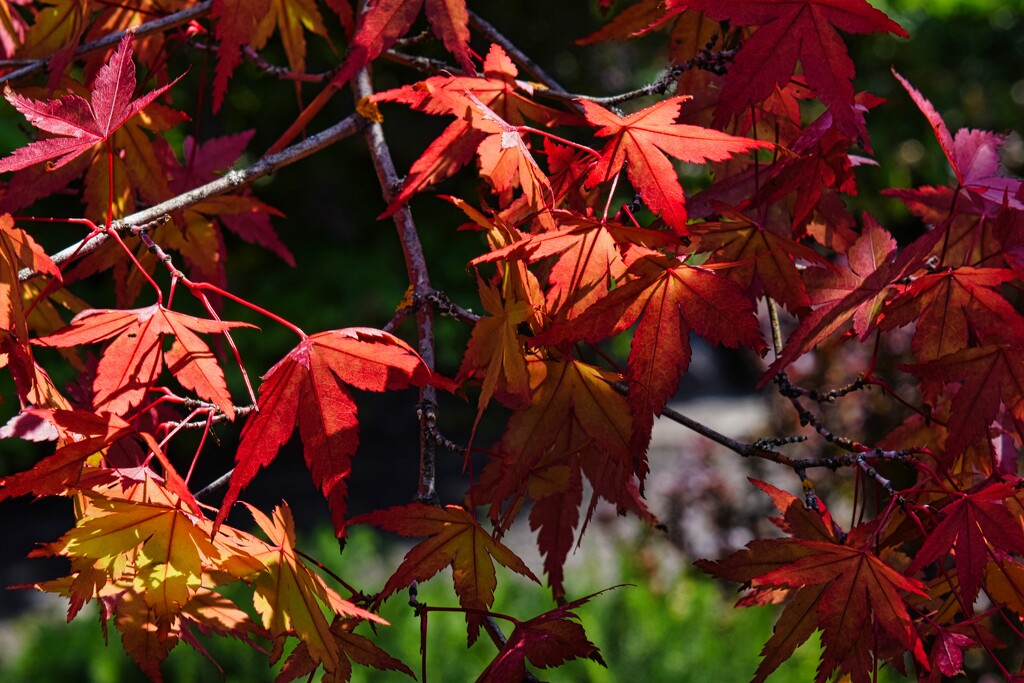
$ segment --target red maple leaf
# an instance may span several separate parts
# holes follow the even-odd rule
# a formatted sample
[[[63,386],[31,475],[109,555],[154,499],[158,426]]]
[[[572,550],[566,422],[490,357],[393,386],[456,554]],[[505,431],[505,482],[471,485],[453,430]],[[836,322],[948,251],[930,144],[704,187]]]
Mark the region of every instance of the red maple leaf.
[[[784,514],[779,524],[793,535],[789,538],[752,541],[747,547],[718,562],[698,561],[697,566],[708,573],[742,583],[753,590],[753,596],[743,599],[743,605],[761,604],[756,595],[766,598],[780,588],[791,589],[791,599],[775,625],[774,632],[762,651],[764,659],[752,680],[763,681],[817,629],[822,629],[823,652],[818,680],[826,680],[835,669],[851,673],[856,683],[867,683],[873,667],[871,659],[872,642],[880,638],[891,638],[898,647],[893,654],[901,664],[904,652],[911,652],[926,668],[928,660],[900,592],[926,596],[923,585],[895,570],[870,551],[878,521],[855,527],[840,544],[833,533],[822,524],[823,517],[806,508],[796,497],[763,484],[758,485],[771,495]]]
[[[452,566],[454,587],[463,608],[486,611],[493,604],[496,581],[494,561],[536,582],[537,578],[517,555],[490,535],[466,509],[452,504],[442,508],[419,503],[413,503],[358,516],[348,524],[372,524],[407,537],[429,537],[408,552],[377,598],[379,602],[415,581],[426,581],[447,566]],[[483,615],[466,613],[470,628],[469,639],[471,644],[477,637]]]
[[[548,213],[554,224],[555,228],[532,235],[472,260],[471,265],[502,260],[523,260],[530,264],[555,255],[559,256],[547,275],[548,288],[545,296],[548,315],[558,319],[573,318],[608,293],[609,284],[623,276],[627,270],[621,254],[629,245],[638,244],[653,249],[679,247],[678,240],[669,233],[613,223],[567,211],[555,210]]]
[[[956,583],[959,587],[961,604],[966,614],[970,615],[981,586],[982,575],[993,554],[993,549],[1018,555],[1024,554],[1024,533],[1019,522],[1007,507],[1006,500],[1016,494],[1013,485],[997,483],[958,498],[941,510],[942,520],[929,535],[904,573],[911,575],[931,563],[952,553],[955,559]]]
[[[236,455],[236,466],[216,521],[218,526],[224,521],[242,489],[253,479],[260,468],[270,464],[298,424],[304,447],[305,459],[314,481],[327,498],[335,529],[339,536],[344,533],[347,487],[351,459],[358,445],[358,425],[356,405],[347,387],[378,392],[425,385],[432,380],[432,374],[417,353],[403,341],[385,332],[367,328],[347,328],[315,334],[305,339],[267,372],[259,391],[258,410],[246,423]]]
[[[537,345],[551,345],[582,340],[592,343],[623,332],[640,319],[633,338],[627,366],[629,385],[628,401],[633,418],[633,431],[630,443],[636,472],[642,479],[647,470],[645,454],[650,438],[654,415],[660,415],[665,404],[677,389],[680,378],[690,364],[689,334],[692,329],[710,341],[734,348],[741,344],[762,353],[766,348],[751,302],[736,283],[711,271],[659,255],[652,255],[640,259],[629,268],[636,279],[621,285],[571,321],[554,326],[537,335],[531,342]]]
[[[270,215],[283,216],[279,210],[258,200],[247,190],[236,194],[227,194],[209,198],[182,212],[180,229],[181,235],[166,239],[168,245],[176,248],[194,263],[208,265],[202,272],[223,269],[223,259],[218,253],[219,238],[207,217],[216,217],[224,226],[249,243],[256,243],[272,251],[290,265],[295,266],[294,258],[275,231],[270,221]],[[231,168],[241,156],[255,131],[250,130],[239,134],[222,136],[198,142],[191,136],[186,136],[183,145],[183,163],[179,162],[170,146],[159,137],[157,143],[158,159],[168,178],[168,185],[175,194],[180,194],[212,181],[224,171]]]
[[[255,327],[246,323],[208,320],[179,313],[155,304],[144,308],[131,310],[88,310],[76,315],[69,326],[50,335],[32,340],[36,345],[62,348],[114,339],[104,352],[97,367],[94,383],[93,407],[120,415],[139,404],[159,374],[165,361],[171,371],[183,386],[216,405],[232,420],[235,413],[225,382],[223,372],[209,348],[195,333],[216,334],[237,327]],[[174,342],[167,351],[162,350],[164,335],[174,336]]]
[[[919,268],[924,262],[935,241],[941,237],[940,231],[932,231],[909,247],[896,254],[895,243],[890,234],[867,215],[862,236],[851,247],[846,258],[847,264],[840,263],[827,271],[811,271],[806,276],[808,283],[812,284],[814,310],[802,319],[799,326],[790,335],[781,353],[759,381],[763,384],[798,358],[826,340],[852,322],[854,332],[862,342],[875,327],[885,302],[893,293],[894,284]]]
[[[135,66],[132,60],[132,34],[125,35],[108,63],[100,69],[93,84],[89,101],[78,95],[70,94],[55,100],[37,101],[16,94],[8,86],[5,90],[5,98],[36,127],[57,136],[36,141],[18,149],[10,156],[0,161],[0,172],[18,170],[43,161],[57,159],[47,167],[56,169],[70,162],[95,145],[106,140],[127,121],[176,83],[177,79],[136,99],[132,99],[136,85]]]
[[[998,291],[1001,285],[1018,279],[1018,275],[1009,269],[963,267],[924,275],[918,278],[886,306],[880,328],[889,330],[915,321],[916,327],[911,346],[917,360],[923,362],[935,360],[968,347],[971,340],[994,341],[1020,345],[1024,344],[1024,319]]]
[[[461,68],[469,75],[476,73],[468,43],[470,37],[468,26],[469,15],[464,0],[378,0],[372,4],[360,15],[346,60],[332,82],[332,86],[341,87],[360,70],[394,45],[401,36],[408,32],[425,4],[427,18],[433,33],[441,39],[446,49],[456,57]]]
[[[766,294],[781,302],[790,312],[799,313],[805,311],[810,306],[810,299],[797,264],[798,260],[806,264],[826,265],[824,258],[813,249],[790,238],[788,226],[783,228],[782,234],[727,206],[719,205],[716,210],[727,220],[702,222],[694,225],[693,230],[699,238],[700,251],[713,251],[712,262],[719,268],[725,269],[728,278],[738,283],[753,299]]]
[[[1018,209],[1024,209],[1024,204],[1019,196],[1022,186],[1020,179],[1002,176],[1000,172],[1000,158],[998,152],[1006,137],[987,131],[962,128],[957,131],[955,137],[951,135],[944,121],[931,103],[902,76],[893,69],[893,73],[932,126],[933,131],[955,174],[959,189],[963,188],[985,199],[994,208],[998,208],[1005,202]]]
[[[400,192],[392,200],[384,216],[390,215],[414,194],[454,173],[470,161],[486,134],[470,125],[470,121],[462,116],[463,111],[455,111],[432,98],[432,93],[438,88],[471,93],[510,125],[523,125],[530,121],[546,125],[574,122],[576,117],[531,101],[532,86],[517,79],[518,69],[499,45],[492,45],[483,63],[483,78],[468,76],[453,77],[435,76],[417,84],[375,94],[374,100],[401,102],[418,111],[434,115],[454,115],[459,116],[428,147],[412,166]]]
[[[820,99],[832,112],[837,127],[852,137],[863,137],[863,122],[858,120],[854,111],[854,93],[852,81],[856,69],[836,28],[851,33],[891,33],[905,38],[909,37],[903,28],[863,0],[669,0],[666,6],[699,10],[719,21],[728,20],[734,25],[759,27],[742,47],[730,67],[715,115],[716,125],[727,122],[733,116],[741,113],[750,105],[765,99],[777,88],[788,84],[799,58],[807,83],[817,92]]]
[[[578,100],[588,121],[597,127],[596,136],[612,138],[602,150],[601,158],[588,176],[587,184],[591,186],[612,180],[628,162],[626,169],[630,182],[642,195],[644,203],[680,235],[687,235],[685,197],[676,172],[668,156],[687,162],[702,164],[708,161],[723,161],[734,154],[772,146],[766,142],[732,136],[722,132],[687,124],[678,124],[679,106],[688,96],[676,96],[623,118],[589,100]]]
[[[539,668],[555,667],[565,662],[582,657],[606,667],[598,649],[588,638],[574,610],[601,593],[595,593],[567,603],[527,621],[517,622],[513,631],[496,656],[477,680],[477,683],[516,683],[523,680],[526,674],[526,661]]]
[[[977,440],[987,434],[987,430],[1000,413],[1000,405],[1005,406],[1009,414],[1004,419],[1024,420],[1024,357],[1019,348],[993,344],[964,349],[925,363],[901,366],[905,370],[917,375],[923,379],[922,389],[926,399],[933,400],[942,393],[944,383],[958,383],[959,387],[949,406],[949,414],[946,424],[949,434],[946,444],[946,457],[956,457]]]

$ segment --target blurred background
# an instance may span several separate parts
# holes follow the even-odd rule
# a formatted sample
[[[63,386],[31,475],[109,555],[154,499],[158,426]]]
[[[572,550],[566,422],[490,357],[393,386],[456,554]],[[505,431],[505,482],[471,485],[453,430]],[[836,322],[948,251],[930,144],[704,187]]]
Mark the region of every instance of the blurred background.
[[[776,484],[797,491],[793,477],[736,461],[672,423],[656,425],[648,502],[669,530],[662,534],[603,510],[570,562],[570,599],[627,582],[578,610],[590,638],[602,649],[609,671],[587,661],[560,668],[551,680],[615,681],[630,671],[648,681],[748,680],[777,612],[772,608],[733,610],[734,588],[716,584],[690,566],[695,557],[718,557],[767,531],[757,524],[772,508],[744,479],[783,476]],[[855,215],[868,210],[896,236],[917,234],[922,228],[900,203],[880,196],[880,189],[946,183],[950,171],[925,119],[889,72],[893,66],[934,103],[952,131],[966,126],[1005,133],[1004,162],[1011,174],[1024,169],[1024,17],[1020,3],[989,0],[891,0],[873,2],[908,30],[909,41],[887,36],[845,36],[858,73],[854,85],[889,100],[867,117],[877,165],[858,169],[860,195],[850,200]],[[390,319],[408,284],[394,225],[376,218],[384,208],[363,142],[352,138],[255,184],[256,196],[287,214],[273,223],[298,264],[292,269],[271,253],[228,236],[228,287],[312,332],[358,325],[381,327]],[[603,25],[595,3],[552,3],[539,0],[491,3],[468,2],[571,91],[604,96],[652,82],[665,69],[665,33],[581,48],[572,43]],[[0,680],[108,683],[145,679],[121,648],[113,627],[106,646],[94,610],[65,625],[63,602],[29,590],[0,591]],[[264,510],[286,498],[295,510],[301,547],[368,593],[379,589],[408,546],[359,529],[341,556],[329,527],[326,504],[311,484],[295,440],[243,495]],[[173,92],[174,105],[194,118],[174,133],[205,138],[256,129],[245,161],[251,162],[276,140],[298,111],[294,88],[245,64],[235,73],[222,114],[208,114],[211,56],[201,56]],[[352,515],[410,501],[416,487],[418,446],[413,393],[358,396],[362,448],[354,460],[349,511]],[[736,438],[772,435],[779,429],[770,399],[751,394],[758,360],[699,347],[674,406]],[[474,279],[465,264],[483,250],[478,233],[456,231],[465,217],[448,203],[425,194],[412,202],[434,284],[462,306],[480,310]],[[10,586],[57,576],[66,570],[61,562],[24,559],[35,544],[57,539],[73,522],[66,500],[15,500],[0,504],[5,533],[0,553],[0,585]],[[224,673],[186,645],[174,649],[164,669],[167,681],[270,681],[275,673],[242,642],[203,640]],[[430,617],[428,662],[436,680],[472,680],[494,655],[493,646],[483,641],[466,652],[462,617],[442,614]],[[448,120],[416,114],[400,106],[384,106],[385,128],[401,173]],[[258,377],[295,344],[292,334],[227,303],[224,317],[261,324],[262,332],[237,337],[250,374]],[[418,671],[418,623],[397,595],[382,613],[395,625],[380,631],[380,645]],[[548,594],[507,572],[499,575],[496,610],[530,617],[553,607]],[[462,325],[441,318],[437,328],[438,370],[454,377],[469,333]],[[230,468],[237,430],[225,429],[221,447],[203,456],[193,482],[210,482]],[[461,458],[442,452],[439,479],[444,502],[458,502],[465,490]],[[24,469],[45,452],[26,443],[0,442],[0,475]],[[819,652],[810,642],[770,680],[812,680]],[[474,410],[454,400],[441,407],[440,428],[456,441],[468,432]],[[5,105],[0,108],[0,153],[6,154],[26,141],[22,117]],[[338,48],[314,36],[309,39],[309,71],[325,70],[338,62]],[[421,602],[452,604],[447,570],[420,588]],[[94,278],[75,291],[95,308],[114,305],[105,279]],[[46,226],[32,234],[50,250],[68,245],[78,234],[66,226]],[[381,65],[374,74],[378,91],[410,81],[414,74],[396,65]],[[350,99],[340,95],[309,126],[314,133],[352,111]],[[465,173],[439,186],[438,193],[475,198],[473,174]],[[541,566],[532,538],[524,532],[508,542],[534,568]],[[17,400],[7,379],[0,380],[0,424],[17,411]],[[500,436],[501,412],[492,408],[476,441],[481,445]],[[66,199],[33,210],[42,215],[77,215]],[[354,680],[402,680],[402,675],[358,669]],[[172,55],[170,73],[183,72],[197,53]],[[53,358],[47,364],[59,385],[72,379]],[[264,56],[284,64],[283,51],[272,43]],[[185,437],[175,448],[187,458],[191,445]],[[838,498],[849,483],[840,476],[834,485]],[[397,332],[411,341],[415,335],[408,323]],[[312,86],[302,92],[307,102],[318,90]]]

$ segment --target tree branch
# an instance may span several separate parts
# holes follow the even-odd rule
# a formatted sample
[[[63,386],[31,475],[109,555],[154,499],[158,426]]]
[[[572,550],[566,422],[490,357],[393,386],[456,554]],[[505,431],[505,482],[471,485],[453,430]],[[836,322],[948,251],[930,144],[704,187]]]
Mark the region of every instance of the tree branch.
[[[210,11],[212,4],[212,0],[206,0],[195,6],[145,23],[127,31],[117,31],[98,39],[79,46],[75,51],[76,57],[93,51],[115,45],[129,32],[139,37],[158,32],[181,25],[204,15]],[[49,62],[49,58],[36,60],[21,68],[0,77],[0,83],[7,83],[33,74],[44,69]]]
[[[435,365],[432,309],[427,303],[434,290],[430,283],[426,262],[411,211],[406,204],[392,215],[400,237],[407,270],[413,289],[413,297],[424,303],[416,309],[418,332],[418,351],[428,368],[433,370]],[[420,471],[417,494],[417,500],[433,504],[439,503],[435,485],[436,439],[429,426],[436,421],[436,389],[429,385],[421,388],[418,412],[420,424]],[[391,201],[399,179],[380,123],[371,123],[364,132],[385,202]],[[363,68],[351,83],[357,100],[372,97],[373,91],[369,70]]]
[[[258,179],[304,158],[363,129],[368,121],[358,114],[353,114],[340,122],[276,154],[267,156],[246,168],[229,171],[222,177],[149,208],[112,222],[112,228],[119,232],[125,232],[133,228],[157,219],[166,214],[183,209],[215,196],[221,195],[246,186]],[[72,245],[51,256],[52,260],[59,265],[73,258],[77,258],[97,249],[109,238],[106,233],[94,235],[83,244]],[[19,272],[19,281],[25,281],[39,274],[27,268]]]

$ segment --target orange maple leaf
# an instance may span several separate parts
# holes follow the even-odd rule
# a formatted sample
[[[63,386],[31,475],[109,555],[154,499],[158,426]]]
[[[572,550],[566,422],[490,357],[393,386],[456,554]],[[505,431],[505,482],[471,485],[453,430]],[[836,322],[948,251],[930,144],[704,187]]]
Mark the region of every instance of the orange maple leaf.
[[[414,503],[362,515],[350,520],[349,524],[368,523],[410,537],[430,537],[411,549],[386,584],[377,599],[381,601],[415,581],[426,581],[447,566],[452,567],[454,587],[463,608],[475,610],[488,610],[493,603],[496,580],[494,561],[536,582],[537,578],[517,555],[486,532],[471,514],[460,506],[450,505],[440,508],[419,503]],[[469,642],[475,641],[483,618],[480,613],[466,613],[470,625]]]
[[[101,357],[94,382],[94,407],[121,415],[141,402],[161,371],[164,359],[171,371],[183,386],[215,404],[232,420],[235,412],[221,369],[209,348],[195,333],[222,333],[234,327],[256,327],[247,323],[207,320],[171,311],[158,303],[144,308],[131,310],[107,309],[82,311],[65,329],[32,341],[39,346],[65,347],[98,342],[114,338]],[[172,335],[175,341],[165,353],[162,348],[164,335]]]
[[[677,122],[680,105],[689,97],[676,96],[623,118],[589,100],[578,100],[589,122],[596,127],[595,136],[611,138],[602,150],[601,158],[588,176],[587,185],[592,186],[615,179],[625,165],[630,182],[642,195],[644,203],[679,235],[687,235],[685,197],[676,172],[668,156],[687,162],[723,161],[734,154],[773,146],[766,142],[734,136],[714,130]]]
[[[261,615],[263,624],[275,641],[273,660],[279,658],[285,637],[294,633],[305,643],[309,657],[314,661],[323,665],[326,673],[332,675],[345,669],[347,662],[323,612],[325,605],[333,614],[388,625],[387,621],[343,599],[301,561],[296,552],[294,523],[289,507],[283,503],[268,517],[252,506],[247,506],[257,523],[270,540],[270,544],[265,551],[256,555],[267,567],[254,578],[254,605]]]

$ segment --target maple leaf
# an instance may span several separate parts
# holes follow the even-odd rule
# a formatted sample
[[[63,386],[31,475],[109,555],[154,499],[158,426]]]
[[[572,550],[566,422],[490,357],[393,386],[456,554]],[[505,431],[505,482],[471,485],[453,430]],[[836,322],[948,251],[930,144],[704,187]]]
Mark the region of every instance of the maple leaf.
[[[490,182],[495,193],[499,195],[503,206],[508,204],[514,187],[521,186],[530,206],[537,210],[553,202],[553,193],[548,178],[540,169],[517,126],[508,122],[456,79],[451,78],[440,82],[425,81],[417,84],[418,88],[428,94],[430,105],[445,113],[466,119],[473,130],[483,134],[475,149],[480,162],[480,174]]]
[[[627,163],[626,170],[630,181],[643,198],[644,203],[679,235],[687,235],[685,197],[676,172],[666,155],[687,162],[703,164],[707,161],[722,161],[735,154],[772,146],[766,142],[737,137],[703,127],[676,123],[681,103],[687,100],[687,96],[676,96],[623,118],[589,100],[578,100],[588,122],[597,127],[595,136],[612,138],[602,149],[601,158],[588,176],[587,184],[591,186],[613,180]]]
[[[215,565],[221,550],[210,541],[210,525],[181,509],[163,504],[111,499],[87,493],[90,498],[90,513],[79,520],[77,526],[58,541],[48,546],[48,553],[90,559],[109,569],[114,579],[119,579],[117,566],[123,555],[139,549],[133,561],[135,572],[133,583],[136,592],[143,597],[158,621],[166,621],[186,604],[201,585],[204,566]]]
[[[255,327],[246,323],[219,321],[197,318],[166,309],[159,303],[144,308],[131,310],[88,310],[76,315],[69,326],[55,333],[33,340],[36,345],[60,348],[98,342],[113,338],[100,360],[93,385],[95,406],[119,415],[139,404],[160,373],[164,359],[171,371],[183,386],[215,404],[232,420],[235,413],[222,371],[209,348],[195,333],[222,333],[234,327]],[[163,335],[173,335],[175,341],[167,351],[162,349]]]
[[[910,651],[919,662],[927,666],[927,658],[900,591],[927,597],[922,584],[901,574],[863,547],[870,544],[877,521],[853,528],[843,543],[797,536],[792,538],[753,541],[746,548],[719,562],[698,561],[699,568],[716,576],[741,582],[760,592],[782,587],[794,590],[791,600],[775,625],[774,632],[762,652],[764,658],[752,680],[762,681],[819,627],[822,631],[822,659],[816,680],[824,681],[836,670],[851,674],[855,683],[866,683],[870,680],[872,636],[890,638],[903,649],[897,653],[902,662],[903,651]]]
[[[270,250],[291,266],[296,265],[293,256],[276,233],[270,221],[270,215],[283,216],[280,211],[258,200],[247,190],[240,193],[210,197],[174,215],[177,228],[173,233],[164,226],[158,229],[159,234],[154,237],[162,243],[179,250],[193,264],[199,264],[202,273],[214,275],[214,280],[223,280],[223,258],[220,247],[221,237],[218,222],[247,242],[258,244]],[[180,163],[169,145],[161,138],[157,140],[156,151],[161,166],[168,179],[169,188],[177,195],[212,181],[223,171],[230,169],[241,156],[255,131],[250,130],[242,133],[212,138],[200,143],[191,136],[186,136],[183,145],[184,164]]]
[[[563,210],[555,210],[548,213],[556,226],[552,229],[532,235],[472,260],[471,265],[502,260],[520,259],[533,263],[548,257],[560,255],[547,274],[548,289],[545,295],[548,313],[554,319],[572,319],[608,293],[609,283],[620,279],[626,273],[626,265],[621,254],[631,245],[638,244],[652,249],[658,247],[670,249],[678,246],[678,240],[668,233],[609,222]]]
[[[946,457],[956,457],[977,440],[987,434],[987,430],[999,413],[1000,405],[1004,405],[1015,420],[1024,420],[1024,359],[1018,348],[990,344],[979,347],[963,349],[926,363],[905,365],[901,369],[916,374],[925,381],[926,398],[931,398],[942,389],[942,383],[959,383],[960,386],[950,404],[946,426],[949,432],[946,447]]]
[[[523,340],[517,330],[518,326],[529,318],[531,311],[530,306],[525,302],[515,300],[510,279],[506,278],[502,284],[504,295],[495,287],[477,277],[482,304],[490,316],[484,317],[475,323],[455,382],[461,383],[472,377],[477,378],[482,377],[481,392],[478,401],[477,422],[493,396],[497,396],[502,403],[510,407],[516,407],[529,403],[529,388]]]
[[[268,517],[252,506],[247,506],[257,523],[270,540],[270,548],[255,556],[267,566],[265,570],[256,575],[253,584],[255,589],[254,604],[261,616],[263,625],[275,641],[273,661],[280,656],[284,639],[293,632],[305,643],[308,655],[313,661],[323,665],[328,677],[344,670],[348,666],[320,605],[325,605],[336,615],[388,625],[386,621],[342,598],[330,588],[300,560],[295,549],[295,530],[290,508],[282,502]]]
[[[9,475],[0,479],[0,500],[32,493],[38,496],[54,495],[64,490],[69,482],[74,482],[80,475],[83,462],[97,452],[134,432],[131,426],[118,416],[107,413],[101,415],[85,410],[30,409],[23,410],[21,414],[44,420],[53,426],[63,444],[56,452],[40,460],[29,470]]]
[[[61,276],[59,270],[42,248],[23,230],[14,226],[14,222],[10,214],[3,214],[0,218],[0,334],[13,334],[20,342],[28,341],[28,329],[25,311],[22,300],[22,287],[18,275],[22,267],[26,267],[35,272],[45,273],[59,280]]]
[[[714,251],[713,262],[727,269],[728,277],[736,282],[755,299],[763,293],[774,298],[796,314],[810,307],[810,299],[796,261],[822,266],[828,264],[815,250],[791,239],[787,234],[780,234],[760,224],[742,213],[720,204],[717,209],[729,221],[707,221],[693,225],[693,233],[699,237],[699,251]]]
[[[675,259],[652,255],[640,259],[630,267],[630,273],[637,278],[621,285],[571,321],[555,325],[532,339],[532,345],[552,345],[581,340],[593,343],[622,332],[641,320],[634,334],[627,365],[629,387],[628,400],[634,423],[630,443],[635,470],[642,480],[647,470],[645,455],[655,415],[660,415],[667,401],[677,391],[679,379],[689,366],[690,358],[689,334],[692,329],[710,341],[734,348],[742,344],[759,352],[766,349],[752,304],[734,282],[703,268],[687,265]]]
[[[729,69],[715,115],[716,125],[726,122],[749,106],[767,98],[775,88],[784,86],[791,79],[797,59],[801,62],[804,77],[823,103],[830,108],[838,128],[852,137],[864,137],[863,122],[857,120],[854,111],[854,92],[852,84],[855,69],[837,29],[850,33],[891,33],[904,38],[910,37],[901,26],[863,0],[675,0],[669,0],[666,6],[698,10],[719,21],[729,20],[732,25],[757,26],[757,30],[743,45]]]
[[[376,599],[382,601],[415,581],[426,581],[447,566],[451,566],[455,591],[463,608],[475,610],[487,610],[493,605],[496,582],[494,561],[536,582],[537,578],[517,555],[486,532],[471,514],[461,506],[451,505],[440,508],[420,503],[413,503],[362,515],[350,520],[349,524],[372,524],[407,537],[429,537],[409,550]],[[481,615],[466,613],[470,625],[469,644],[476,640],[483,619]]]
[[[312,0],[214,0],[211,9],[211,17],[217,20],[214,33],[219,42],[214,80],[214,113],[220,109],[232,74],[241,61],[241,47],[247,44],[258,50],[263,48],[276,27],[280,34],[291,72],[304,75],[305,67],[306,44],[303,28],[327,39],[327,32],[320,14]]]
[[[171,625],[161,624],[153,607],[148,604],[139,593],[126,591],[118,597],[114,609],[114,622],[121,635],[122,646],[152,681],[159,683],[163,681],[160,665],[177,644],[180,634],[180,627],[176,623]]]
[[[403,673],[415,679],[413,672],[401,661],[391,656],[369,639],[351,631],[354,620],[346,620],[336,619],[329,629],[335,638],[340,652],[343,656],[339,658],[340,668],[333,672],[333,681],[345,683],[351,679],[352,671],[351,662],[381,670],[391,670]],[[303,642],[298,645],[289,656],[274,683],[284,683],[313,674],[318,665],[309,654],[309,647]]]
[[[44,7],[39,9],[25,34],[22,46],[18,53],[18,57],[47,59],[50,76],[47,86],[52,89],[57,87],[61,77],[72,60],[89,21],[91,10],[88,0],[47,0]]]
[[[416,193],[452,175],[470,161],[486,136],[485,132],[473,126],[463,115],[465,104],[460,104],[462,111],[456,111],[431,96],[438,88],[461,93],[469,92],[510,125],[517,126],[532,121],[546,125],[575,122],[578,117],[535,103],[530,98],[534,89],[531,85],[517,79],[518,69],[500,46],[493,43],[483,63],[483,78],[466,76],[454,77],[435,76],[417,84],[379,93],[374,96],[374,101],[392,101],[407,104],[415,110],[434,115],[454,115],[459,116],[428,147],[412,166],[400,190],[390,203],[382,218],[390,215]]]
[[[998,291],[999,286],[1017,279],[1017,274],[1007,269],[962,267],[924,275],[918,278],[886,306],[880,327],[887,330],[913,322],[917,323],[911,346],[916,358],[922,362],[931,361],[966,348],[971,339],[980,339],[984,342],[999,341],[1009,344],[1024,344],[1024,319]]]
[[[55,100],[39,101],[20,96],[7,87],[4,94],[7,100],[34,125],[41,130],[58,136],[32,142],[14,151],[12,155],[0,161],[0,172],[19,170],[43,161],[57,159],[48,163],[48,168],[56,169],[70,162],[94,146],[109,139],[126,121],[146,107],[177,82],[179,78],[136,99],[131,99],[136,86],[135,67],[132,57],[132,33],[127,33],[108,62],[98,73],[92,87],[90,101],[72,93]]]
[[[1006,499],[1014,495],[1015,489],[1011,484],[992,484],[978,491],[964,495],[942,509],[942,520],[928,535],[904,573],[911,575],[950,553],[954,555],[963,610],[968,615],[972,614],[974,602],[980,590],[982,576],[994,549],[1019,555],[1024,553],[1024,531],[1006,504]]]
[[[802,355],[822,343],[852,321],[853,330],[862,342],[877,324],[885,303],[895,292],[895,284],[923,265],[930,249],[942,235],[937,231],[933,231],[897,254],[892,236],[873,219],[866,215],[863,234],[851,247],[847,255],[848,270],[842,264],[825,272],[811,272],[807,274],[807,282],[812,285],[814,310],[803,318],[796,330],[792,332],[779,356],[770,366],[760,381],[762,385]]]
[[[1024,209],[1024,203],[1018,195],[1023,185],[1019,179],[1006,177],[1000,173],[1000,160],[998,152],[1006,137],[991,132],[964,128],[958,130],[955,137],[951,135],[944,121],[931,103],[902,76],[893,69],[892,73],[906,90],[932,127],[934,133],[955,175],[958,187],[981,196],[990,203],[998,207],[1005,203],[1017,209]]]
[[[658,521],[647,508],[634,481],[629,449],[632,422],[626,400],[614,387],[622,376],[563,356],[552,350],[548,358],[528,357],[527,368],[533,401],[512,414],[474,493],[477,500],[485,500],[491,505],[490,516],[497,528],[508,529],[528,495],[536,502],[530,513],[530,528],[539,531],[537,539],[554,597],[564,596],[563,564],[574,541],[574,531],[579,521],[583,487],[582,478],[585,474],[593,489],[584,524],[588,524],[601,497],[611,502],[621,510],[629,510],[654,527]]]
[[[259,469],[273,461],[282,445],[289,439],[297,422],[303,442],[305,459],[314,481],[328,500],[336,533],[344,534],[347,487],[351,458],[358,446],[358,423],[356,406],[346,385],[357,389],[380,392],[424,385],[435,380],[419,355],[404,342],[390,334],[368,328],[347,328],[315,334],[306,338],[266,373],[259,392],[258,409],[246,422],[236,454],[236,465],[217,519],[217,525],[223,522],[242,489],[254,478]]]
[[[346,60],[332,81],[332,87],[341,87],[360,70],[394,45],[400,37],[408,32],[424,5],[432,33],[441,39],[446,49],[456,57],[461,68],[469,75],[476,73],[468,43],[470,37],[468,26],[469,14],[464,0],[376,0],[359,17]]]
[[[526,675],[526,661],[540,668],[554,667],[571,660],[584,657],[606,667],[598,648],[588,639],[577,614],[573,611],[604,591],[601,591],[567,603],[527,621],[516,622],[515,627],[495,658],[477,679],[478,683],[513,683],[523,680]]]

